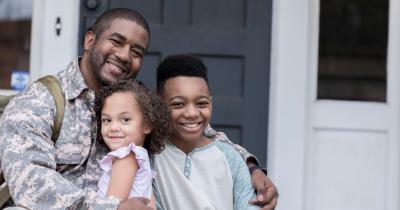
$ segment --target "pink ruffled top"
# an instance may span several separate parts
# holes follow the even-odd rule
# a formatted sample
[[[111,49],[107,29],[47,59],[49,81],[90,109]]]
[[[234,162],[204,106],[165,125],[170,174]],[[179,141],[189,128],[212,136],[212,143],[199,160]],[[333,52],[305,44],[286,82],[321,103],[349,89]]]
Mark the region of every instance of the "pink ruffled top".
[[[103,171],[103,174],[98,184],[99,188],[97,194],[104,197],[106,196],[107,191],[110,179],[111,171],[112,167],[113,159],[118,158],[123,158],[127,156],[130,152],[134,153],[138,163],[139,168],[134,179],[133,185],[129,194],[129,198],[132,197],[142,197],[150,199],[152,191],[152,180],[156,174],[150,167],[149,157],[146,149],[142,147],[136,145],[132,143],[126,147],[123,147],[116,150],[110,152],[100,161],[100,165]]]

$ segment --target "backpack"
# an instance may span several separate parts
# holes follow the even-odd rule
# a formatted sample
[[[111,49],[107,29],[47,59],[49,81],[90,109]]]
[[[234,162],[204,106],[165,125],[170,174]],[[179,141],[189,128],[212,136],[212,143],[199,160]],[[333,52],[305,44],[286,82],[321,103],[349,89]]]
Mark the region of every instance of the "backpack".
[[[57,140],[59,135],[64,115],[65,103],[65,98],[59,81],[56,77],[51,75],[47,75],[37,80],[39,82],[43,85],[49,90],[55,101],[56,109],[56,116],[54,122],[54,126],[52,132],[52,136],[51,138],[54,143]],[[5,182],[3,174],[0,168],[0,208],[10,199],[10,193],[6,182]],[[15,95],[5,96],[0,94],[0,118],[3,113],[5,108],[9,102]]]

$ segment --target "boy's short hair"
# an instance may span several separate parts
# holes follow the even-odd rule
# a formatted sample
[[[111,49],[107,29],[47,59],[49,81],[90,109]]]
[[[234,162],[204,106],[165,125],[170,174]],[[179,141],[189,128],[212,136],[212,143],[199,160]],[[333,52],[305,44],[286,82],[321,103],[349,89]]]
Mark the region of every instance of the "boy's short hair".
[[[202,60],[198,57],[194,55],[190,54],[178,54],[172,55],[166,57],[160,64],[157,68],[157,91],[162,94],[166,80],[171,78],[180,76],[199,77],[204,79],[208,86],[208,78],[207,73],[208,69]]]
[[[131,80],[123,80],[102,88],[96,93],[95,102],[95,107],[98,129],[97,136],[100,141],[105,144],[101,134],[101,112],[104,106],[105,99],[114,93],[119,92],[128,92],[134,94],[134,97],[137,101],[141,112],[142,112],[144,121],[152,129],[150,133],[146,135],[143,147],[146,148],[150,157],[161,152],[164,148],[164,141],[168,138],[172,128],[171,122],[172,122],[169,109],[160,96],[151,90],[145,87],[143,83]]]

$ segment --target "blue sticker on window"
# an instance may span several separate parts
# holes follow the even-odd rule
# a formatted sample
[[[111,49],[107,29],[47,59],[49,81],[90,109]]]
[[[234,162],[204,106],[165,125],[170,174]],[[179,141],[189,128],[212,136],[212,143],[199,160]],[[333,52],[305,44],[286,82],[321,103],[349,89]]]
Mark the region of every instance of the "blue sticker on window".
[[[25,88],[28,85],[29,81],[29,71],[19,70],[14,70],[12,71],[11,80],[11,88],[14,90],[21,90]]]

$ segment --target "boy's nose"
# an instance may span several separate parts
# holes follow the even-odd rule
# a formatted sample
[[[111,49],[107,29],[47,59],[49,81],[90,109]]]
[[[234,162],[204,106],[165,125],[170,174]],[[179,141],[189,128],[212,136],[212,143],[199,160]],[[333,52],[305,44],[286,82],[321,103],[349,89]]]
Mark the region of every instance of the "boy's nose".
[[[192,105],[188,105],[184,112],[184,116],[188,118],[198,117],[197,116],[199,115],[199,111],[196,106]]]

